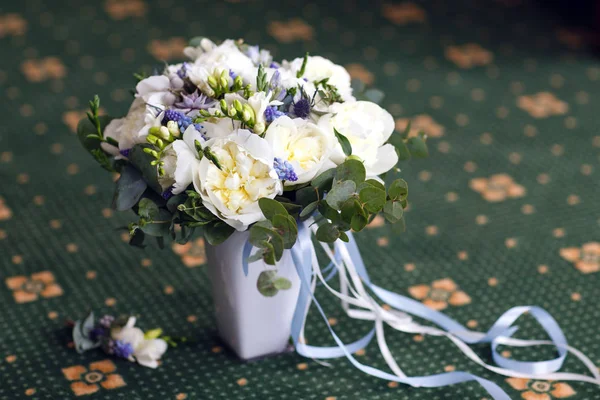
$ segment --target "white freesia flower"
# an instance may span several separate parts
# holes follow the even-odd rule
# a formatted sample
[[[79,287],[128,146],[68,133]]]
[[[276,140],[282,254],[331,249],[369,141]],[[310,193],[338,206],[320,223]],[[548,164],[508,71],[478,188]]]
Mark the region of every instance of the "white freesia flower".
[[[256,79],[256,75],[252,76],[252,72],[255,68],[252,60],[245,54],[241,51],[233,40],[226,40],[218,46],[211,42],[202,40],[200,48],[195,51],[188,50],[186,54],[195,56],[195,65],[204,67],[209,70],[219,67],[231,71],[237,75],[241,75],[246,84]]]
[[[130,357],[130,361],[136,361],[141,365],[152,368],[158,367],[158,361],[167,350],[167,343],[162,339],[145,339],[143,331],[139,328],[135,327],[136,317],[130,317],[125,326],[111,329],[111,338],[131,345],[133,349],[133,353]]]
[[[138,97],[133,102],[128,113],[124,118],[114,119],[105,127],[104,136],[116,140],[119,144],[118,149],[113,146],[106,143],[101,144],[103,150],[111,154],[117,158],[121,158],[120,151],[125,151],[130,149],[135,145],[145,142],[150,128],[156,126],[161,126],[161,122],[164,114],[161,109],[147,106],[142,98]]]
[[[282,192],[282,185],[273,166],[274,158],[271,147],[265,140],[247,130],[239,129],[227,137],[210,139],[205,143],[215,155],[222,168],[221,170],[205,156],[201,160],[198,169],[194,172],[193,181],[195,189],[201,196],[204,204],[210,211],[229,225],[240,231],[245,230],[249,225],[262,219],[263,215],[258,204],[260,197],[273,198]]]
[[[202,123],[203,128],[203,132],[208,140],[209,139],[228,136],[230,134],[241,126],[241,122],[237,120],[233,120],[227,117],[221,118],[210,118]]]
[[[332,135],[334,127],[340,133],[347,137],[352,147],[352,154],[363,160],[368,177],[373,177],[385,173],[396,165],[398,161],[398,157],[393,145],[385,143],[394,131],[394,119],[388,112],[374,103],[366,101],[354,101],[356,102],[336,103],[330,107],[330,114],[323,116],[318,123]],[[343,163],[345,156],[339,143],[335,147],[331,157],[332,161],[338,164]]]
[[[290,162],[298,179],[297,181],[285,181],[286,186],[309,182],[321,172],[335,166],[329,159],[332,146],[332,135],[320,127],[306,120],[299,118],[293,119],[283,116],[276,119],[268,128],[265,135],[265,139],[273,149],[274,156]]]
[[[161,159],[164,163],[163,168],[165,174],[158,179],[163,191],[172,188],[172,193],[176,195],[183,192],[192,183],[193,177],[193,172],[198,168],[200,161],[198,158],[198,153],[195,146],[195,141],[198,141],[202,146],[205,141],[200,132],[197,131],[193,125],[189,125],[183,135],[183,140],[177,140],[165,148]]]
[[[352,94],[351,81],[351,77],[344,67],[340,66],[325,58],[320,56],[309,56],[307,62],[304,73],[302,77],[311,82],[317,82],[322,80],[328,78],[328,84],[335,86],[338,90],[338,92],[344,101],[354,100]],[[291,70],[295,75],[301,69],[304,58],[297,58],[290,62],[284,62],[283,68]]]
[[[265,112],[268,106],[278,106],[284,103],[276,100],[271,100],[271,95],[264,92],[257,92],[252,95],[247,101],[254,111],[255,115],[255,124],[253,129],[255,133],[259,134],[263,133],[266,127]]]

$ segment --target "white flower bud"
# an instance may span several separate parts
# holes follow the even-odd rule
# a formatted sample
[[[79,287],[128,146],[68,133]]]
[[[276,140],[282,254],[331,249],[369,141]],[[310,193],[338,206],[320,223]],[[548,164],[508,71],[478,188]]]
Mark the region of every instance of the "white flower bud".
[[[168,140],[170,136],[170,132],[168,128],[163,126],[159,128],[159,137],[165,140]]]
[[[168,131],[174,136],[177,137],[179,137],[180,133],[179,127],[176,121],[168,121],[167,126]]]

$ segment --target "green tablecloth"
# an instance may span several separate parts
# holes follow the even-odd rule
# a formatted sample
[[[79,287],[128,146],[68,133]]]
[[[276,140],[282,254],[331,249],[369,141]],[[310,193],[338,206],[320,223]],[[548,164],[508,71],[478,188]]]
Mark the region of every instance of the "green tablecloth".
[[[408,388],[366,376],[341,358],[327,368],[292,353],[251,363],[239,362],[217,339],[201,242],[162,251],[152,246],[143,251],[128,247],[120,229],[132,216],[111,211],[112,181],[81,148],[72,132],[89,98],[98,92],[105,110],[115,116],[126,113],[135,70],[179,58],[188,37],[203,35],[218,39],[244,37],[248,42],[266,45],[279,58],[293,58],[309,50],[347,66],[351,74],[386,91],[385,105],[403,127],[409,117],[428,134],[432,157],[404,164],[402,173],[409,183],[411,204],[405,234],[396,237],[388,226],[374,226],[357,237],[374,282],[432,305],[472,328],[486,330],[503,311],[515,305],[537,304],[549,310],[561,324],[569,341],[600,365],[598,294],[600,285],[599,128],[600,65],[585,47],[586,33],[564,27],[558,17],[535,5],[517,1],[478,2],[470,1],[388,4],[372,2],[278,2],[275,6],[261,1],[197,2],[128,0],[95,2],[23,0],[0,5],[0,94],[2,114],[0,144],[0,399],[66,399],[98,388],[92,399],[479,399],[487,395],[476,383],[440,389]],[[194,343],[169,350],[156,371],[118,360],[91,365],[115,376],[102,387],[75,384],[63,373],[107,359],[101,352],[75,353],[63,321],[81,317],[91,307],[98,312],[138,314],[143,328],[162,327],[169,333],[194,339]],[[588,384],[507,381],[467,361],[448,340],[390,332],[387,339],[402,368],[411,376],[463,369],[494,380],[516,399],[600,399],[600,389]],[[349,321],[329,295],[319,296],[343,341],[352,341],[369,330],[371,324]],[[332,344],[319,316],[311,313],[306,336],[312,344]],[[551,349],[503,349],[505,355],[520,359],[553,357]],[[385,368],[375,343],[358,356],[361,361]],[[535,323],[525,316],[517,337],[543,337]],[[564,366],[567,371],[582,372],[583,366],[571,357]],[[479,354],[489,361],[489,349],[475,346]]]

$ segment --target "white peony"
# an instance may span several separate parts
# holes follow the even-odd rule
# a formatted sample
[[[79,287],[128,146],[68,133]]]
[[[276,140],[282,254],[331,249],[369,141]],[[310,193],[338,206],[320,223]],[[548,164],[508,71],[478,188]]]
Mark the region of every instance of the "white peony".
[[[208,140],[209,139],[228,136],[233,131],[241,127],[241,122],[237,120],[233,120],[227,117],[222,118],[211,118],[201,123],[203,128],[203,132]]]
[[[249,225],[262,219],[263,215],[257,202],[262,197],[273,198],[282,192],[282,185],[273,166],[274,160],[273,152],[268,143],[257,135],[247,130],[239,129],[227,137],[210,139],[205,143],[215,155],[221,165],[222,171],[206,157],[202,158],[196,171],[194,171],[193,181],[196,191],[201,195],[204,204],[210,211],[229,225],[240,231],[245,230]]]
[[[161,126],[161,122],[163,117],[163,113],[161,109],[147,106],[142,98],[138,97],[134,101],[131,106],[128,113],[124,118],[114,119],[105,127],[104,136],[116,140],[119,144],[118,149],[113,146],[106,143],[101,144],[103,150],[113,155],[117,158],[121,158],[121,151],[125,151],[131,149],[135,144],[145,143],[150,128],[156,126]]]
[[[388,112],[374,103],[366,101],[354,101],[356,102],[336,103],[329,108],[330,114],[323,116],[319,121],[319,125],[332,134],[334,127],[340,133],[347,137],[352,147],[352,154],[363,160],[368,177],[374,177],[386,172],[395,166],[399,160],[393,145],[385,143],[394,131],[394,119]],[[330,159],[337,164],[343,163],[345,157],[341,146],[338,142],[334,149]]]
[[[158,367],[158,362],[167,349],[167,343],[162,339],[145,339],[143,331],[139,328],[135,327],[136,317],[130,317],[125,326],[111,329],[111,339],[130,344],[133,349],[133,353],[130,357],[130,361],[136,361],[141,365],[152,368]]]
[[[165,174],[158,179],[163,191],[165,191],[172,187],[172,193],[176,195],[183,192],[192,183],[193,177],[193,171],[197,169],[199,165],[198,153],[195,146],[195,141],[198,141],[201,145],[205,142],[202,136],[193,125],[189,125],[183,135],[183,140],[177,140],[165,148],[161,159],[164,163],[163,168]]]
[[[306,120],[300,118],[292,119],[286,116],[282,116],[273,121],[266,132],[265,139],[273,150],[274,156],[290,162],[298,179],[297,181],[285,181],[285,185],[293,185],[309,182],[321,172],[335,166],[329,159],[332,146],[332,135],[320,127]]]
[[[344,67],[340,66],[325,58],[320,56],[309,56],[307,62],[304,73],[302,77],[310,82],[317,82],[322,80],[328,78],[328,84],[335,86],[338,90],[338,92],[344,101],[354,100],[352,94],[351,81],[351,77]],[[304,58],[297,58],[290,62],[284,62],[283,67],[295,74],[301,69]]]
[[[142,98],[144,102],[150,105],[161,108],[172,105],[175,101],[176,97],[171,90],[171,82],[168,76],[162,75],[155,75],[142,80],[136,85],[136,97]]]

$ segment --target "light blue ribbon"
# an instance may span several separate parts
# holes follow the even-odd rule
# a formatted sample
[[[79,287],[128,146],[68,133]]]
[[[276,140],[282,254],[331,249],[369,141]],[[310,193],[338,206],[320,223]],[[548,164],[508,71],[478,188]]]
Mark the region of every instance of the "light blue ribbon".
[[[501,367],[525,374],[545,374],[554,372],[560,369],[567,354],[565,337],[558,324],[548,312],[536,306],[514,307],[503,314],[483,337],[477,336],[455,320],[412,299],[392,292],[375,285],[371,281],[352,234],[348,234],[350,240],[348,245],[338,240],[335,244],[335,259],[338,264],[341,259],[340,245],[345,247],[354,263],[358,275],[380,300],[397,309],[432,322],[467,343],[491,343],[493,360]],[[458,371],[427,376],[402,378],[358,362],[352,354],[368,345],[375,335],[375,328],[362,338],[350,344],[344,344],[334,331],[311,288],[312,264],[312,250],[311,231],[302,223],[298,223],[298,240],[291,253],[301,284],[299,296],[292,322],[291,333],[297,352],[305,357],[325,359],[345,356],[356,368],[372,376],[417,387],[441,387],[469,381],[477,381],[496,400],[510,400],[509,396],[495,383],[472,374]],[[557,347],[558,357],[551,360],[535,362],[526,362],[507,359],[498,353],[498,338],[512,336],[517,329],[511,325],[524,313],[529,313],[537,320]],[[300,341],[300,336],[311,299],[323,318],[337,346],[327,347],[310,346]],[[243,269],[246,277],[248,273],[248,258],[253,247],[248,241],[243,248]]]

